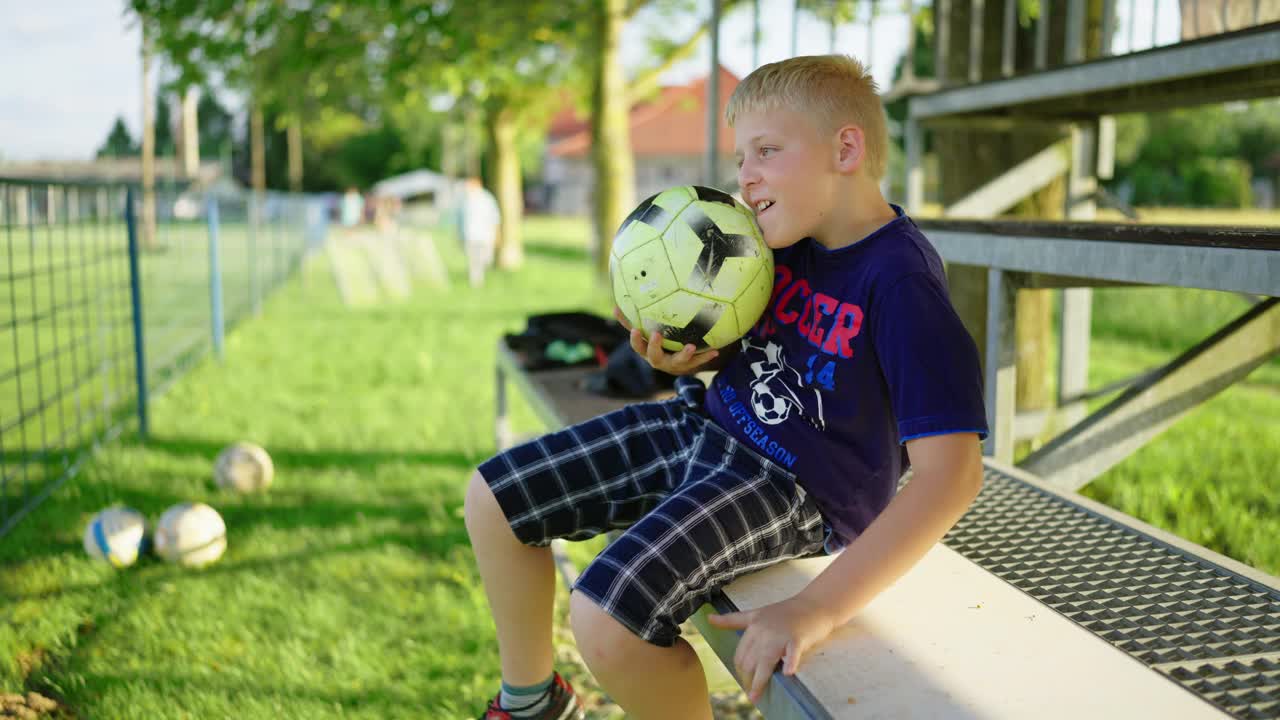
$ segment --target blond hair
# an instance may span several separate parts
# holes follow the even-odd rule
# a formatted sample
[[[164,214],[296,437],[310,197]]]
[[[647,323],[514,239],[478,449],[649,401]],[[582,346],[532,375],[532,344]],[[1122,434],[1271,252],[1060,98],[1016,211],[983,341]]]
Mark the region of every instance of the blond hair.
[[[834,131],[848,123],[863,129],[865,149],[864,166],[871,177],[878,180],[885,175],[888,155],[888,135],[884,108],[878,94],[878,88],[867,66],[851,57],[839,54],[795,57],[761,66],[749,74],[735,89],[726,107],[726,120],[731,128],[741,113],[787,108],[811,114],[823,131]]]

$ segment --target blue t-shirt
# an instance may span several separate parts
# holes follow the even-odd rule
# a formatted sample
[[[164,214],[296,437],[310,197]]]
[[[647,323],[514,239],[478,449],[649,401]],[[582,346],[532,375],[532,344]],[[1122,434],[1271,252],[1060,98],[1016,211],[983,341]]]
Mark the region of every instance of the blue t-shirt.
[[[903,443],[914,438],[947,433],[988,433],[977,348],[949,301],[941,258],[916,225],[895,205],[898,217],[855,244],[831,251],[809,238],[776,252],[774,293],[762,317],[741,342],[741,351],[717,375],[706,400],[710,417],[740,440],[790,470],[817,503],[840,546],[852,542],[888,504],[908,463]]]

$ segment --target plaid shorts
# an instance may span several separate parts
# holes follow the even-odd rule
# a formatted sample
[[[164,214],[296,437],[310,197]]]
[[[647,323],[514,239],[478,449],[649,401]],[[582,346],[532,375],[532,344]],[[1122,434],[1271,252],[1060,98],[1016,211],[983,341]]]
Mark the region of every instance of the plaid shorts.
[[[510,449],[485,462],[479,468],[521,543],[544,546],[556,538],[582,540],[610,530],[625,530],[582,573],[574,586],[638,636],[658,646],[671,646],[679,634],[679,625],[719,589],[740,575],[780,561],[822,552],[825,533],[821,513],[789,471],[738,442],[691,403],[677,399],[662,402],[635,404]]]

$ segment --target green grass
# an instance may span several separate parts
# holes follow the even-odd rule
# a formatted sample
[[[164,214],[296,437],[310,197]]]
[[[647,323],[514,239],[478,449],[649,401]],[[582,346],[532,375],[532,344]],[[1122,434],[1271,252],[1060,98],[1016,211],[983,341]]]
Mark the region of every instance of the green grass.
[[[517,274],[495,273],[482,291],[469,288],[452,238],[436,242],[451,269],[451,290],[418,287],[409,298],[345,307],[321,255],[230,336],[225,363],[201,362],[153,404],[153,440],[127,437],[101,451],[87,467],[0,541],[0,692],[34,690],[59,699],[66,717],[121,718],[474,718],[497,682],[496,645],[460,516],[463,486],[472,468],[493,451],[493,347],[502,332],[517,331],[531,312],[573,309],[608,310],[610,298],[590,277],[582,222],[535,218],[526,224],[527,266]],[[1280,570],[1277,521],[1280,397],[1270,365],[1200,409],[1088,488],[1086,493],[1272,572]],[[148,558],[119,572],[90,560],[81,549],[81,532],[90,514],[113,503],[129,504],[154,518],[172,503],[200,500],[218,507],[229,527],[229,551],[220,562],[202,571],[182,570]],[[1152,291],[1136,316],[1116,307],[1132,301],[1108,291],[1097,294],[1092,374],[1094,384],[1128,375],[1169,358],[1185,338],[1159,343],[1181,291]],[[240,498],[215,491],[210,478],[213,458],[224,445],[241,438],[263,444],[277,463],[277,482],[267,494]],[[575,659],[571,642],[562,631],[560,661],[591,702],[593,718],[617,717]],[[517,433],[540,429],[529,408],[517,401],[514,420]],[[741,695],[729,695],[722,717],[738,716]],[[1223,312],[1239,312],[1242,300],[1223,299]],[[573,551],[580,563],[594,551],[588,544]]]
[[[1273,574],[1280,574],[1280,438],[1280,361],[1277,357],[1257,368],[1244,380],[1198,406],[1141,449],[1081,489],[1081,493],[1194,542]],[[1094,293],[1090,363],[1090,387],[1100,387],[1160,366],[1190,349],[1249,308],[1251,301],[1237,294],[1193,289],[1136,287],[1096,289]],[[1109,396],[1089,402],[1094,411],[1114,398]]]
[[[1280,363],[1273,361],[1254,371],[1248,378],[1197,407],[1146,446],[1086,486],[1082,493],[1177,535],[1273,574],[1280,574],[1280,432]],[[1095,337],[1091,354],[1091,381],[1095,386],[1118,380],[1167,361],[1175,354],[1138,343],[1105,336]],[[1098,306],[1106,307],[1106,294],[1098,298]]]
[[[88,718],[474,717],[497,685],[495,640],[461,520],[462,490],[471,469],[493,451],[493,347],[502,332],[520,330],[525,314],[539,310],[609,307],[608,297],[591,282],[581,245],[583,224],[531,221],[526,272],[494,275],[484,290],[469,289],[452,239],[437,242],[452,271],[452,291],[419,290],[407,301],[355,308],[343,306],[321,257],[231,336],[225,363],[203,362],[153,405],[154,438],[145,444],[130,436],[109,447],[0,542],[0,691],[38,690]],[[181,570],[149,558],[122,572],[94,563],[82,552],[80,534],[91,513],[113,503],[130,504],[155,519],[170,503],[201,500],[218,507],[229,527],[229,550],[220,562],[202,571]],[[268,447],[277,465],[277,480],[268,494],[246,497],[221,494],[211,484],[212,461],[221,446],[242,438]],[[593,717],[617,716],[574,662],[568,643],[563,660],[594,706]],[[516,428],[530,433],[539,427],[527,407],[516,406]]]

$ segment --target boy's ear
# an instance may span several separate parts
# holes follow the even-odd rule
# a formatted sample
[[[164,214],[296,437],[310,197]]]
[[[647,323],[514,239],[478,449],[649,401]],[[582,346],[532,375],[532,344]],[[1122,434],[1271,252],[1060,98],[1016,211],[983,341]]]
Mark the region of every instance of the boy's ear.
[[[837,131],[836,144],[837,156],[836,160],[838,170],[843,173],[853,173],[860,167],[865,156],[865,138],[862,129],[856,125],[844,125]]]

